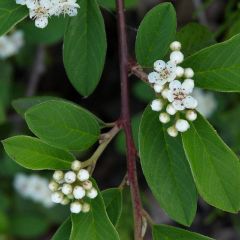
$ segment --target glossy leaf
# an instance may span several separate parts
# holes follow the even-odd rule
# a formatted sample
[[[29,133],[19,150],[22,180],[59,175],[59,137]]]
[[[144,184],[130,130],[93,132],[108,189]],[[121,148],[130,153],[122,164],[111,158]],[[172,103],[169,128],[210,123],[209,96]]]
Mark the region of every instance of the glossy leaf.
[[[153,236],[153,240],[213,240],[213,239],[193,232],[187,231],[186,230],[170,226],[164,225],[154,225],[152,229]]]
[[[190,129],[182,135],[183,139],[184,147],[198,191],[201,196],[207,203],[223,210],[230,212],[237,212],[240,207],[240,165],[239,160],[229,147],[224,143],[210,124],[199,114],[197,120],[192,123]]]
[[[214,40],[213,34],[208,28],[202,25],[195,23],[191,23],[181,28],[179,32],[177,32],[176,39],[177,40],[181,42],[182,46],[181,50],[184,54],[185,57],[190,55],[198,51],[215,43],[216,43],[215,38]]]
[[[22,166],[26,168],[35,170],[52,169],[69,169],[71,165],[71,162],[75,159],[73,155],[68,152],[48,145],[40,140],[39,139],[27,136],[14,136],[16,137],[11,137],[3,141],[4,148],[8,155],[15,161]]]
[[[85,240],[119,240],[119,237],[117,232],[111,222],[107,214],[101,194],[98,189],[98,196],[94,199],[90,201],[91,207],[91,209],[89,213],[81,214],[72,214],[72,231],[69,240],[74,240],[78,239]],[[96,183],[95,186],[97,188]]]
[[[51,100],[34,106],[28,110],[25,114],[25,118],[28,125],[32,132],[41,139],[54,146],[69,150],[77,150],[82,151],[87,149],[95,143],[99,137],[100,131],[100,127],[96,119],[84,109],[76,105],[69,102],[58,100]]]
[[[184,67],[191,67],[195,72],[194,78],[196,85],[202,88],[209,89],[217,91],[232,92],[240,92],[240,57],[239,53],[240,49],[239,41],[240,43],[240,34],[227,41],[220,43],[214,45],[206,48],[194,54],[186,59],[183,64]]]
[[[69,239],[71,232],[72,225],[71,220],[71,218],[68,218],[59,228],[52,238],[50,239],[53,240],[69,240]]]
[[[160,205],[166,212],[168,215],[176,221],[184,225],[190,225],[192,222],[196,212],[197,202],[197,196],[195,187],[189,166],[189,165],[185,156],[180,136],[176,138],[172,138],[167,134],[166,129],[160,122],[158,118],[159,114],[152,111],[150,107],[147,107],[142,117],[139,133],[139,144],[141,164],[146,179],[153,193]]]
[[[110,188],[112,189],[108,189],[102,192],[102,196],[104,200],[105,205],[108,216],[110,219],[113,225],[116,226],[118,223],[121,215],[122,209],[122,190],[118,188]]]
[[[21,21],[27,16],[28,12],[26,7],[21,5],[17,5],[15,1],[13,0],[1,0],[0,3],[0,36],[5,34],[13,28],[17,23]]]
[[[67,28],[64,39],[64,63],[66,71],[70,81],[80,94],[87,96],[93,92],[97,85],[101,77],[102,71],[104,66],[106,51],[106,36],[103,18],[96,0],[79,0],[81,8],[77,16],[71,19]]]
[[[103,7],[105,8],[114,10],[116,8],[116,4],[115,1],[111,0],[98,0],[99,4]],[[125,8],[132,8],[136,7],[139,1],[140,0],[125,0],[124,3]]]
[[[154,62],[159,59],[163,59],[163,58],[168,51],[170,43],[174,40],[176,32],[176,14],[174,8],[171,3],[162,3],[150,10],[144,18],[139,27],[136,40],[136,44],[135,48],[137,60],[139,64],[145,67],[152,67]]]

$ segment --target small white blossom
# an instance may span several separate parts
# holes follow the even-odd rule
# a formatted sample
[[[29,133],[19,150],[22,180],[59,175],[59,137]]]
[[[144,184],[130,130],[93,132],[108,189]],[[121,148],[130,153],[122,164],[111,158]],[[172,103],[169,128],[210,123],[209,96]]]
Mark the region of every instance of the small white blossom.
[[[193,78],[194,74],[194,72],[192,68],[186,68],[184,71],[184,76],[187,78]]]
[[[190,127],[189,123],[187,123],[189,122],[183,119],[178,119],[176,122],[175,126],[176,128],[179,132],[183,132],[187,131]]]
[[[188,84],[190,83],[189,81],[181,83],[180,81],[176,80],[169,84],[169,88],[170,90],[168,93],[168,99],[173,105],[176,110],[184,110],[185,108],[189,109],[193,109],[197,107],[197,100],[195,99],[191,96],[188,94],[191,94],[193,90],[193,88],[192,84]]]
[[[176,65],[170,61],[166,63],[165,62],[161,60],[157,60],[154,64],[154,68],[155,72],[153,72],[148,75],[148,79],[150,83],[156,83],[162,85],[163,85],[167,82],[169,82],[173,81],[176,77]]]
[[[181,43],[179,41],[175,41],[170,44],[170,49],[173,51],[177,51],[181,50]]]
[[[156,99],[152,101],[151,106],[151,107],[153,111],[157,111],[158,112],[162,110],[163,104],[161,100],[160,99]]]
[[[169,122],[170,121],[170,117],[169,114],[165,113],[160,113],[159,118],[160,122],[164,123],[165,124]]]
[[[169,90],[170,89],[166,88],[162,90],[164,91],[161,92],[162,97],[165,99],[167,99],[168,98]]]
[[[170,54],[170,58],[171,62],[176,63],[174,64],[179,64],[183,62],[184,58],[184,56],[182,52],[178,51],[174,51]]]
[[[84,181],[82,185],[85,190],[90,190],[91,189],[93,185],[91,181],[87,180],[88,181]]]

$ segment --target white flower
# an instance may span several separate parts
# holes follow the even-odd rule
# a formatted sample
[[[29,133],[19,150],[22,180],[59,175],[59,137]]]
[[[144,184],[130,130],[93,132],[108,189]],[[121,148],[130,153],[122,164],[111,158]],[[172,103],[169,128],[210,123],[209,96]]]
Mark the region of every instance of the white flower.
[[[185,108],[189,109],[193,109],[197,107],[197,100],[195,99],[191,96],[188,94],[191,94],[193,90],[194,84],[193,86],[192,81],[187,81],[185,80],[182,84],[180,81],[176,80],[169,84],[168,99],[172,104],[176,110],[184,110]]]
[[[196,88],[195,88],[192,95],[197,99],[198,103],[198,105],[196,109],[205,117],[210,117],[216,109],[217,107],[217,102],[213,93],[204,91],[200,89]]]
[[[156,83],[162,85],[163,85],[167,82],[169,82],[173,81],[176,77],[176,65],[170,61],[166,63],[165,62],[161,60],[157,60],[154,64],[154,68],[155,72],[153,72],[148,75],[148,79],[150,83]]]
[[[176,129],[180,132],[184,132],[188,130],[190,127],[189,123],[187,123],[189,122],[183,119],[178,119],[175,125]]]
[[[178,64],[182,63],[184,59],[184,56],[182,52],[178,51],[173,51],[170,55],[170,59],[173,63]]]
[[[53,181],[51,181],[48,186],[48,189],[49,187],[50,191],[54,191],[53,192],[57,190],[58,190],[59,186],[59,184],[57,182]]]
[[[62,0],[62,3],[60,5],[60,9],[62,14],[66,15],[66,14],[72,17],[72,16],[76,16],[78,11],[78,8],[80,8],[79,4],[77,4],[77,0]]]
[[[53,194],[52,192],[51,198],[54,203],[61,203],[62,199],[63,201],[64,196],[62,192],[54,192]]]
[[[163,89],[163,85],[156,83],[154,85],[154,90],[156,93],[160,93]]]
[[[160,99],[156,99],[154,100],[153,100],[151,104],[151,108],[153,111],[157,111],[158,112],[162,110],[163,104],[161,100]]]
[[[181,48],[181,43],[179,41],[175,41],[170,44],[170,49],[173,51],[179,51]]]
[[[84,181],[88,180],[90,176],[89,172],[85,169],[81,169],[78,173],[77,176],[80,181]]]

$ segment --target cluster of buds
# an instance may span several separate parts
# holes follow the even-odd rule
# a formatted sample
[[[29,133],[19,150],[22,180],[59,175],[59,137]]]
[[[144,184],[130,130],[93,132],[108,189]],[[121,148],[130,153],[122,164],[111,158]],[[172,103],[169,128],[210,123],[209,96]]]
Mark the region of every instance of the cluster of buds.
[[[96,198],[98,194],[97,190],[93,186],[92,182],[89,180],[90,176],[89,172],[85,169],[82,168],[82,163],[77,160],[73,161],[71,166],[71,170],[65,173],[59,170],[55,171],[53,175],[53,180],[49,184],[49,188],[52,192],[51,198],[54,203],[58,203],[64,205],[70,204],[70,211],[76,214],[81,212],[88,213],[90,209],[90,205],[87,201],[86,202],[87,198],[92,199]]]
[[[198,104],[197,100],[191,96],[194,88],[194,80],[192,79],[194,75],[194,71],[190,68],[183,68],[179,65],[184,61],[184,56],[181,51],[181,43],[177,41],[173,41],[170,46],[171,52],[170,59],[167,63],[162,60],[157,60],[154,64],[154,72],[151,72],[148,76],[148,81],[152,84],[157,96],[157,99],[153,100],[151,104],[151,107],[153,111],[161,112],[159,116],[159,120],[164,124],[171,122],[171,117],[174,117],[174,124],[170,126],[167,130],[168,134],[172,137],[176,137],[178,134],[178,132],[184,132],[188,130],[190,126],[188,121],[193,121],[197,119],[197,114],[195,110]]]

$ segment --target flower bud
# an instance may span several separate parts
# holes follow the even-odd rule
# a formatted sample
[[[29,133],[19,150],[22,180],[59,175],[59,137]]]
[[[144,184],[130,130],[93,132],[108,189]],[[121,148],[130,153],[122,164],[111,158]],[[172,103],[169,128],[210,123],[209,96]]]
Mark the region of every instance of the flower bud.
[[[74,171],[79,171],[81,168],[81,164],[82,166],[81,161],[77,160],[74,160],[71,165],[71,169]]]
[[[181,48],[181,43],[179,41],[175,41],[170,44],[170,49],[173,51],[179,51]]]
[[[169,90],[170,89],[165,88],[161,93],[163,98],[166,99],[168,98]]]
[[[184,74],[184,69],[182,67],[178,66],[177,65],[176,72],[176,77],[181,78]]]
[[[70,202],[69,198],[66,197],[65,196],[61,202],[62,205],[66,205],[70,203]]]
[[[53,175],[53,179],[58,182],[62,180],[64,178],[64,174],[63,171],[58,170],[56,171],[55,171]]]
[[[155,72],[152,72],[148,74],[148,79],[149,83],[155,83],[159,78],[159,73]]]
[[[186,113],[186,117],[189,121],[193,121],[197,119],[197,113],[196,112],[192,110],[188,110]]]
[[[90,211],[90,204],[87,203],[83,203],[82,208],[82,212],[86,213]]]
[[[187,78],[192,78],[194,76],[194,72],[192,68],[186,68],[184,71],[184,76]]]
[[[59,186],[59,184],[57,182],[53,181],[51,181],[48,186],[50,190],[50,191],[54,192],[58,190]]]
[[[161,113],[159,116],[159,118],[160,122],[164,123],[164,124],[169,122],[170,121],[170,117],[169,114],[165,113]]]
[[[85,169],[82,169],[78,172],[77,177],[80,181],[84,181],[88,180],[90,176],[89,172]]]
[[[171,115],[175,115],[176,114],[176,110],[173,106],[172,104],[169,104],[166,109],[167,113]]]
[[[173,63],[178,64],[182,63],[184,59],[184,56],[182,52],[178,51],[173,51],[170,55],[170,59]]]
[[[175,126],[171,126],[173,127],[169,127],[167,130],[167,131],[169,135],[169,136],[173,137],[177,137],[178,133],[177,128],[176,130]]]
[[[58,191],[58,192],[51,193],[53,194],[51,196],[52,202],[56,203],[60,203],[62,201],[64,197],[63,193]]]
[[[151,106],[151,107],[153,111],[157,111],[157,112],[161,111],[161,110],[163,106],[163,104],[161,100],[160,99],[156,99],[152,101]]]
[[[155,84],[154,85],[154,90],[156,93],[160,93],[162,91],[163,87],[163,85],[157,83]]]
[[[93,199],[97,197],[98,193],[96,189],[94,188],[90,189],[87,193],[87,196],[91,199]]]
[[[86,190],[90,190],[91,189],[93,185],[91,181],[87,180],[86,182],[85,180],[82,184],[83,188]]]
[[[188,122],[188,121],[182,119],[178,119],[175,125],[176,128],[179,132],[183,132],[187,131],[190,127],[189,123]]]
[[[77,214],[81,212],[82,208],[82,207],[81,203],[80,203],[76,201],[74,203],[73,201],[70,205],[70,211],[73,213]]]
[[[75,199],[82,199],[85,195],[86,193],[83,187],[79,186],[75,186],[73,190],[73,194]]]
[[[68,195],[72,193],[72,189],[73,190],[71,185],[69,184],[64,184],[62,188],[62,192],[66,195]]]
[[[76,181],[76,174],[72,171],[67,171],[69,172],[65,173],[64,180],[65,178],[66,183],[70,183],[70,184]]]

